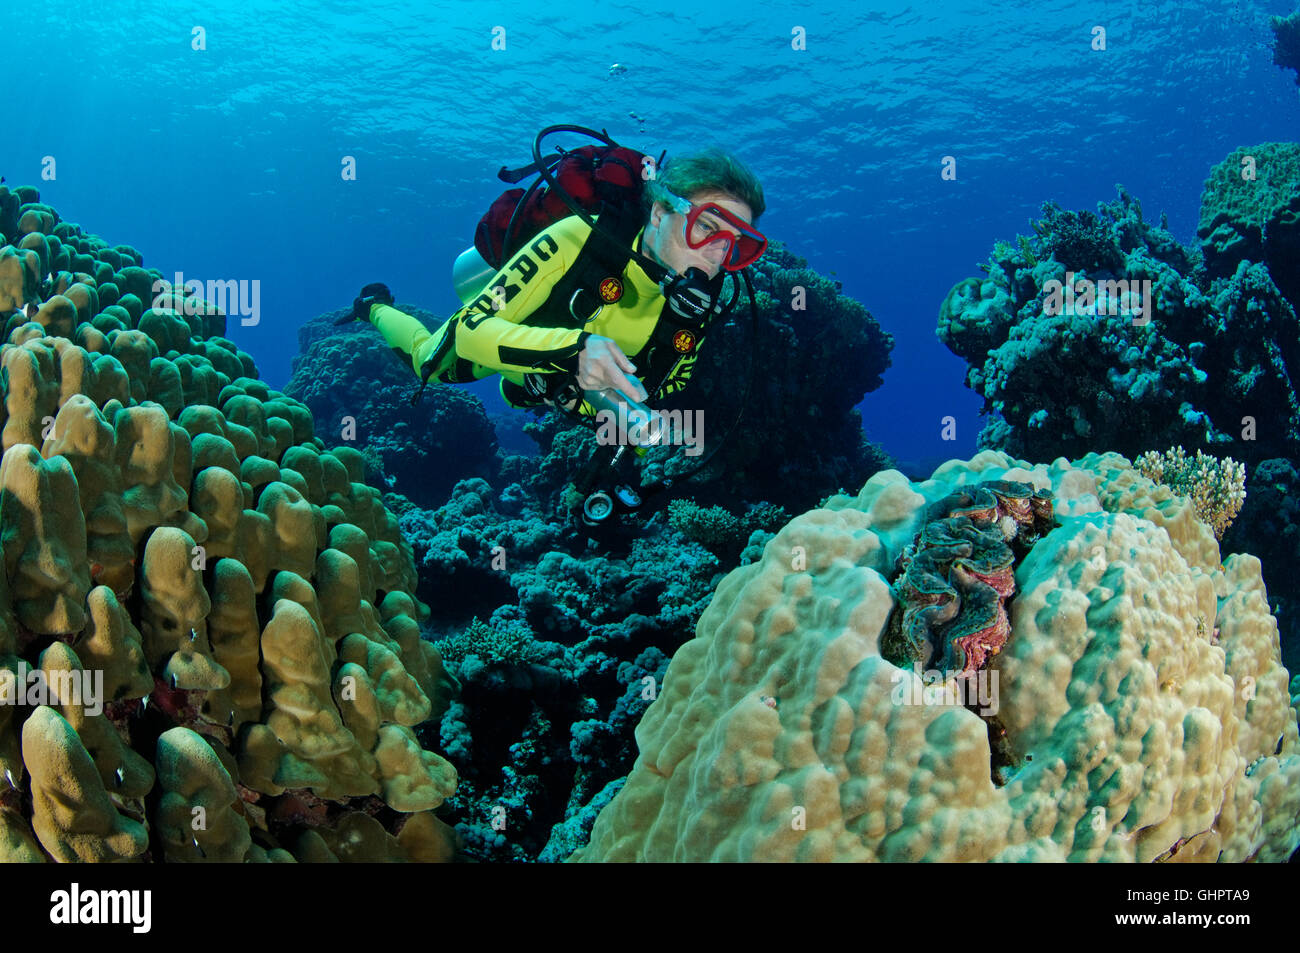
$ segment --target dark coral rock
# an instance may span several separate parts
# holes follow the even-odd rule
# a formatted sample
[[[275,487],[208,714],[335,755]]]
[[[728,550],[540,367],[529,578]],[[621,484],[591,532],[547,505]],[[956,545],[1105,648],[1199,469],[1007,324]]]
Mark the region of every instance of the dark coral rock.
[[[1089,222],[1093,251],[1064,264],[1052,256],[1030,262],[1036,253],[1081,247],[1077,232],[1083,219],[1053,214],[1038,224],[1038,236],[1019,250],[999,242],[983,279],[968,278],[953,288],[940,311],[939,335],[948,347],[971,364],[966,383],[984,396],[990,417],[980,442],[1026,458],[1078,457],[1100,446],[1133,457],[1154,446],[1206,447],[1234,441],[1254,419],[1259,437],[1234,446],[1234,456],[1249,463],[1300,452],[1300,412],[1294,383],[1300,370],[1300,320],[1280,283],[1296,280],[1300,267],[1275,268],[1261,260],[1239,260],[1224,277],[1214,278],[1196,266],[1197,254],[1179,250],[1166,231],[1144,221],[1139,203],[1121,189],[1119,201],[1101,205]],[[1234,159],[1220,165],[1207,185],[1207,203],[1214,204],[1236,238],[1218,248],[1218,268],[1226,265],[1229,247],[1253,247],[1253,254],[1265,256],[1265,225],[1276,217],[1278,255],[1291,239],[1291,187],[1300,193],[1300,174],[1285,187],[1275,179],[1292,175],[1285,150],[1261,150],[1271,183],[1257,193],[1240,194],[1227,175]],[[1050,282],[1066,282],[1068,268],[1081,268],[1084,256],[1099,261],[1099,242],[1125,253],[1119,269],[1075,272],[1075,281],[1123,281],[1140,292],[1149,281],[1151,316],[1082,305],[1058,314],[1045,307]],[[1059,240],[1052,229],[1065,223],[1067,235]]]
[[[1274,64],[1281,68],[1290,69],[1296,72],[1296,84],[1300,87],[1300,9],[1288,17],[1272,16],[1269,22],[1274,34],[1273,59]]]
[[[569,523],[553,518],[548,500],[572,469],[560,447],[576,452],[591,441],[591,433],[547,419],[527,426],[544,453],[532,457],[510,456],[503,462],[503,490],[478,477],[459,482],[444,505],[430,511],[393,492],[384,497],[412,545],[420,575],[419,596],[437,608],[428,635],[436,639],[462,690],[439,724],[422,728],[427,744],[444,743],[461,783],[447,810],[471,856],[485,860],[528,860],[538,858],[558,825],[566,838],[590,826],[590,803],[612,781],[627,773],[634,759],[633,727],[656,691],[670,655],[689,635],[712,594],[720,566],[715,557],[658,522],[640,526],[622,553],[594,548]],[[504,808],[504,830],[492,823]]]
[[[300,329],[300,354],[293,359],[293,374],[284,391],[310,407],[319,432],[361,450],[367,457],[372,480],[401,486],[403,494],[425,507],[443,503],[458,480],[475,477],[497,480],[501,464],[495,429],[478,398],[457,387],[431,383],[417,404],[410,401],[420,384],[408,362],[393,353],[372,326],[359,323],[336,328],[332,322],[345,312],[336,312],[315,318]],[[402,310],[435,327],[436,317],[404,303]]]
[[[1287,257],[1283,248],[1271,248],[1274,230],[1283,229],[1279,239],[1289,249],[1295,239],[1284,226],[1294,227],[1294,209],[1269,229],[1275,215],[1290,207],[1300,191],[1300,143],[1279,142],[1239,148],[1212,169],[1203,187],[1197,233],[1209,275],[1213,278],[1230,276],[1242,261],[1262,262],[1274,258],[1280,268],[1272,269],[1278,275],[1282,270],[1300,268],[1300,260]]]
[[[1270,459],[1263,461],[1252,471],[1246,504],[1223,538],[1221,545],[1224,551],[1250,552],[1260,558],[1264,568],[1268,597],[1277,619],[1283,659],[1294,672],[1300,655],[1300,595],[1292,581],[1295,567],[1300,564],[1300,476],[1294,460]]]
[[[724,447],[683,490],[702,506],[764,501],[800,513],[840,486],[859,486],[874,473],[895,463],[865,436],[861,414],[854,409],[864,396],[881,385],[894,341],[862,304],[842,294],[837,283],[811,270],[805,261],[775,241],[753,275],[759,319],[757,356],[753,355],[754,331],[744,294],[730,321],[709,331],[688,388],[663,402],[664,409],[700,410],[704,419],[704,451],[712,449],[744,411]],[[646,480],[698,465],[702,457],[688,456],[678,447],[675,462],[665,464],[661,450],[647,457]]]

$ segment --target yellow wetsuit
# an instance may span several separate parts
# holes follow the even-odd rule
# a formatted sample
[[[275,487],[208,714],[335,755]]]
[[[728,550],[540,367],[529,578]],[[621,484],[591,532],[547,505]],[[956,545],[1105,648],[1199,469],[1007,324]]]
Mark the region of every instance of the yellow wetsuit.
[[[579,353],[592,333],[613,339],[643,374],[649,369],[642,353],[650,341],[665,301],[659,287],[632,258],[622,272],[623,295],[615,304],[608,304],[582,328],[529,326],[529,320],[574,261],[592,229],[577,215],[559,220],[524,246],[485,287],[505,289],[494,303],[486,294],[451,316],[434,332],[419,321],[389,305],[373,304],[369,317],[390,347],[409,360],[416,374],[446,383],[465,383],[501,373],[501,395],[511,407],[537,406],[540,402],[522,388],[525,373],[576,373]],[[699,348],[677,360],[651,400],[679,391],[689,379]],[[594,418],[595,410],[584,400],[575,413]],[[634,247],[640,250],[641,232],[637,233]]]

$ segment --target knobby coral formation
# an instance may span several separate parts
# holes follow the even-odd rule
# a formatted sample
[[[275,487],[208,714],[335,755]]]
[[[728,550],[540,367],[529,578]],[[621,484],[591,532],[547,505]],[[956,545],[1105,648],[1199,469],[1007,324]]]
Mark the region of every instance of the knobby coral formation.
[[[1203,189],[1197,234],[1210,278],[1230,278],[1244,261],[1265,264],[1274,282],[1295,308],[1300,306],[1300,275],[1296,274],[1300,259],[1300,143],[1267,143],[1236,149],[1211,170]]]
[[[42,204],[34,188],[0,189],[0,308],[12,312],[4,326],[0,538],[4,567],[0,581],[0,860],[295,860],[446,858],[453,848],[448,829],[432,813],[455,789],[455,771],[440,756],[420,748],[412,728],[445,708],[450,682],[417,624],[430,610],[416,599],[413,554],[376,490],[363,482],[361,455],[350,448],[326,449],[305,406],[257,381],[252,359],[223,337],[226,317],[214,306],[166,283],[128,246],[111,247]]]
[[[761,562],[730,572],[700,620],[695,638],[674,654],[662,690],[636,729],[640,756],[626,783],[595,821],[589,846],[575,853],[575,860],[935,860],[1280,861],[1300,844],[1300,698],[1292,699],[1255,557],[1235,554],[1221,562],[1217,542],[1187,500],[1137,474],[1127,459],[1114,453],[1036,466],[985,450],[968,462],[950,461],[919,484],[892,470],[872,477],[856,497],[840,496],[790,522],[766,545]],[[919,676],[884,659],[879,645],[895,603],[886,576],[939,500],[992,480],[1021,482],[1052,495],[1059,525],[1037,541],[1016,568],[1009,637],[986,674],[1001,733],[995,744],[980,713],[912,689]]]
[[[1189,460],[1183,447],[1173,447],[1162,453],[1148,451],[1135,461],[1135,466],[1143,476],[1170,487],[1190,499],[1198,517],[1213,530],[1217,539],[1221,539],[1246,500],[1244,465],[1235,463],[1231,457],[1219,460],[1198,450],[1195,457]]]

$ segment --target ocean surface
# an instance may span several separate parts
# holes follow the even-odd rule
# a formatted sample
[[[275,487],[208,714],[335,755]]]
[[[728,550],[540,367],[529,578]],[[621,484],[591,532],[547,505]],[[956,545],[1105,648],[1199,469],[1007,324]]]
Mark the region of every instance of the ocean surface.
[[[146,265],[190,279],[260,281],[260,318],[254,326],[232,321],[228,336],[251,355],[271,387],[286,383],[301,323],[349,303],[364,282],[384,281],[404,300],[445,315],[457,308],[449,269],[501,185],[496,169],[527,162],[532,137],[542,125],[565,122],[604,127],[619,141],[657,156],[715,143],[743,157],[763,179],[769,208],[760,226],[865,305],[897,340],[884,386],[860,404],[867,434],[911,469],[974,452],[980,400],[962,385],[964,367],[934,336],[938,307],[952,284],[977,272],[996,240],[1023,234],[1045,200],[1082,210],[1113,198],[1120,182],[1183,243],[1193,243],[1202,184],[1211,167],[1237,146],[1296,137],[1300,106],[1292,76],[1270,62],[1268,16],[1292,12],[1291,2],[1068,3],[790,3],[698,4],[472,3],[119,3],[46,1],[0,11],[0,54],[11,67],[0,168],[10,185],[33,184],[64,217],[113,242],[142,249]],[[494,378],[474,385],[491,411],[502,409]],[[957,418],[957,440],[941,441],[941,417]],[[955,159],[956,180],[940,177],[945,156]],[[345,156],[355,159],[355,180],[342,177]],[[1105,29],[1105,50],[1093,49],[1097,27]]]

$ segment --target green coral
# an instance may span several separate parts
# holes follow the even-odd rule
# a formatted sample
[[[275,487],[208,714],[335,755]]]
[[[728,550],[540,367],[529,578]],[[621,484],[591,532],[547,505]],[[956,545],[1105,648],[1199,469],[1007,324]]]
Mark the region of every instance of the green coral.
[[[502,662],[513,665],[521,665],[540,660],[545,654],[528,625],[520,620],[494,627],[475,616],[463,633],[434,642],[446,665],[457,665],[469,656],[474,655],[486,662]]]
[[[737,515],[720,506],[701,507],[692,499],[676,499],[668,504],[668,521],[670,526],[715,554],[736,552],[743,548],[754,530],[773,531],[788,522],[790,517],[783,507],[764,502],[753,506],[743,514]]]
[[[1246,465],[1235,463],[1231,456],[1221,460],[1197,450],[1195,458],[1189,460],[1180,445],[1159,454],[1149,450],[1137,459],[1135,467],[1142,475],[1189,498],[1199,519],[1211,527],[1217,538],[1221,538],[1240,510],[1245,498]]]
[[[1038,256],[1033,247],[1031,238],[1017,233],[1014,243],[1000,239],[995,241],[990,261],[1009,273],[1011,268],[1027,266],[1032,270],[1038,263]],[[991,266],[981,264],[980,268],[991,275]]]
[[[1257,262],[1269,259],[1269,246],[1279,239],[1277,226],[1270,227],[1270,221],[1280,214],[1285,215],[1300,183],[1300,142],[1273,142],[1238,148],[1212,169],[1204,185],[1197,231],[1209,274],[1213,277],[1229,277],[1243,259]]]
[[[1273,63],[1279,67],[1293,69],[1296,73],[1295,85],[1300,86],[1300,9],[1288,17],[1274,16],[1270,17],[1270,25],[1274,34]]]
[[[1066,210],[1056,203],[1049,201],[1042,204],[1043,219],[1031,223],[1040,245],[1046,254],[1070,270],[1079,271],[1109,270],[1118,271],[1124,267],[1125,257],[1118,241],[1113,220],[1108,216],[1086,211]]]
[[[1021,235],[1017,235],[1017,240],[1021,253],[1031,269],[1038,264],[1037,258],[1031,247],[1029,238]]]

